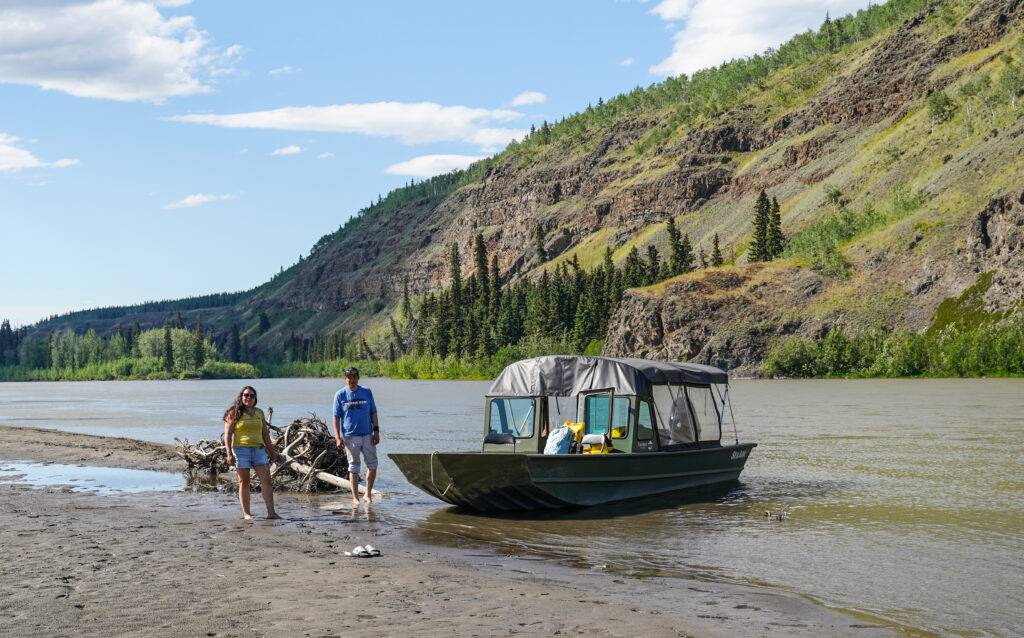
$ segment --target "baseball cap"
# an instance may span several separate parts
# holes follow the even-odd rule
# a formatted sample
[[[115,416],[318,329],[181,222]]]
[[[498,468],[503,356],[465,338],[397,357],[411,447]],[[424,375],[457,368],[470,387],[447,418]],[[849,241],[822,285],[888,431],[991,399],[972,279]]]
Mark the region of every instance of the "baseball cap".
[[[357,368],[353,367],[348,367],[345,371],[345,376],[359,376],[359,372]]]

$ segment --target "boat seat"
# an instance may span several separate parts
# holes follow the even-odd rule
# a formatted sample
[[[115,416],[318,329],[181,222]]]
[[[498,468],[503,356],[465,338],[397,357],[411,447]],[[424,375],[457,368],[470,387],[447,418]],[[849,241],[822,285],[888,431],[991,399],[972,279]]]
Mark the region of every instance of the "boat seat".
[[[581,441],[584,453],[608,453],[611,449],[611,441],[607,434],[592,433],[584,435]]]
[[[501,433],[491,432],[486,435],[483,444],[485,448],[488,444],[507,445],[512,445],[514,453],[517,439],[511,433]]]

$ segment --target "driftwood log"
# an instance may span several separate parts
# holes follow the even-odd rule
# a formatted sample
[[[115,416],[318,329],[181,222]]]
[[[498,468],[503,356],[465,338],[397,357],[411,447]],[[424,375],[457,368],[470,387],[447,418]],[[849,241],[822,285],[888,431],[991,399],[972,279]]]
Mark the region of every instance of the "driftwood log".
[[[344,451],[337,448],[334,437],[325,422],[313,414],[309,417],[296,419],[284,428],[270,426],[271,438],[277,457],[271,460],[271,473],[275,490],[312,491],[351,489],[348,477],[348,465]],[[186,461],[188,473],[194,476],[201,475],[215,476],[228,471],[227,453],[222,434],[218,439],[200,439],[192,443],[186,439],[176,439],[176,452]],[[253,474],[252,478],[254,487],[258,487],[258,478]],[[359,484],[359,493],[365,494],[365,485]],[[273,410],[268,407],[268,418],[272,420]]]

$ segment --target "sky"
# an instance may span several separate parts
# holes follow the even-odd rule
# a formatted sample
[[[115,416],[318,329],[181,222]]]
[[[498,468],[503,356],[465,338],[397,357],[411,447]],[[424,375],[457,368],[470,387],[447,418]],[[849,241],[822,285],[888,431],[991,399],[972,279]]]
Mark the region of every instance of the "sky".
[[[218,0],[0,0],[0,317],[22,326],[61,311],[249,289],[307,253],[313,244],[375,198],[410,181],[459,168],[499,151],[534,125],[579,111],[599,99],[767,49],[831,16],[867,7],[869,0],[654,0],[382,1],[226,2]]]

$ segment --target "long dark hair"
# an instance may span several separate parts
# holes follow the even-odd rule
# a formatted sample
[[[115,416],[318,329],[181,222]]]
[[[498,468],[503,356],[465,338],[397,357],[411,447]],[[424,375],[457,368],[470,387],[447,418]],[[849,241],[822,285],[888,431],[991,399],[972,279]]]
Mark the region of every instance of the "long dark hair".
[[[227,409],[224,414],[224,420],[230,423],[235,423],[242,415],[245,410],[242,395],[248,390],[252,392],[254,396],[254,402],[254,408],[258,399],[256,391],[253,387],[247,385],[240,390],[235,400]]]

